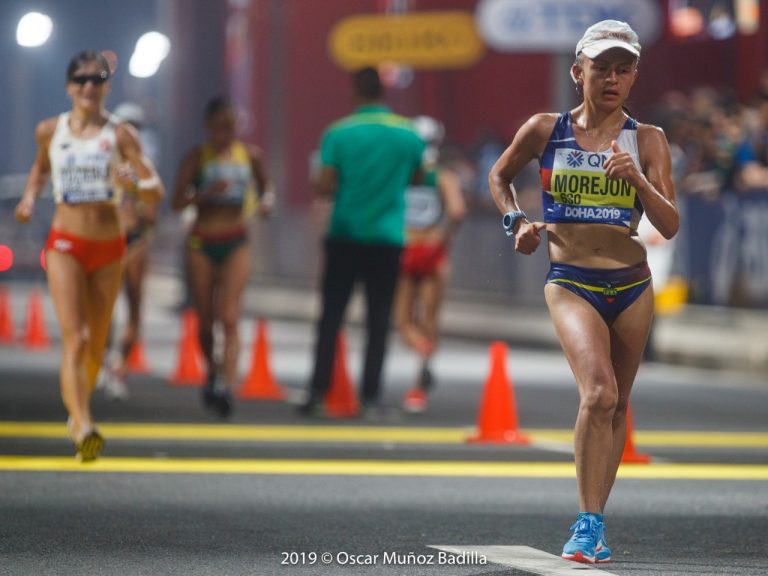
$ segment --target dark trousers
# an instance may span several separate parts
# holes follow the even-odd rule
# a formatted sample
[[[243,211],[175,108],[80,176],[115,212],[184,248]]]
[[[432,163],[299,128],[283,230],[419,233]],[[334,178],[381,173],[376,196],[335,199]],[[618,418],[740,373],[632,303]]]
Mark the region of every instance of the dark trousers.
[[[316,400],[322,399],[329,388],[334,362],[337,336],[344,318],[344,314],[356,282],[361,279],[365,290],[367,314],[367,342],[362,387],[362,404],[375,404],[379,394],[381,374],[387,345],[393,299],[398,276],[401,247],[381,244],[365,244],[335,239],[327,239],[325,243],[325,265],[322,283],[322,311],[317,327],[314,369],[310,385],[310,395]]]

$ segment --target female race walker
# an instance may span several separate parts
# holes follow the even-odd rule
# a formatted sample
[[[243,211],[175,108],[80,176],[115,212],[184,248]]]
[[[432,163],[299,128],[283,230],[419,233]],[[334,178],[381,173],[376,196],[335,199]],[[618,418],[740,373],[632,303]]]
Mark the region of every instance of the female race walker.
[[[427,144],[424,156],[424,184],[410,186],[406,191],[406,243],[401,258],[401,266],[395,302],[395,316],[397,325],[404,342],[420,356],[421,366],[416,384],[403,398],[402,407],[406,412],[421,413],[427,409],[427,394],[435,382],[429,364],[437,343],[439,328],[439,313],[450,270],[448,251],[451,240],[466,211],[459,179],[454,172],[438,164],[439,149],[444,133],[442,124],[428,116],[420,116],[413,119],[414,129]]]
[[[150,246],[157,218],[158,207],[157,203],[147,203],[135,195],[126,195],[119,209],[120,220],[126,237],[126,249],[124,259],[124,292],[128,309],[127,320],[117,343],[117,349],[107,355],[98,383],[103,386],[108,397],[113,400],[125,400],[130,395],[124,380],[128,369],[127,362],[135,345],[139,345],[142,320],[142,308],[144,297],[144,282],[149,270]],[[125,102],[114,108],[113,114],[136,129],[146,154],[155,164],[157,159],[151,155],[151,146],[146,146],[142,132],[145,122],[145,111],[135,103]]]
[[[240,345],[238,327],[242,295],[249,279],[251,267],[251,254],[247,233],[248,202],[253,195],[254,182],[260,199],[258,210],[263,217],[271,212],[274,200],[259,150],[247,146],[235,138],[236,112],[225,98],[217,97],[208,104],[205,115],[208,141],[190,150],[182,161],[174,192],[173,206],[177,211],[193,204],[197,209],[197,215],[187,240],[187,264],[194,301],[199,320],[199,339],[207,363],[208,377],[203,393],[203,403],[224,417],[230,413],[232,406],[230,389],[236,384]],[[218,378],[214,352],[214,321],[220,321],[224,332],[224,382]]]
[[[69,414],[68,429],[80,459],[86,461],[97,458],[103,447],[103,439],[95,428],[90,409],[90,401],[110,329],[113,305],[121,285],[125,239],[119,222],[118,209],[123,193],[135,194],[147,203],[156,203],[164,191],[153,165],[143,154],[137,134],[133,128],[107,113],[103,104],[109,91],[110,67],[105,57],[100,53],[85,51],[74,56],[68,65],[66,90],[72,102],[72,110],[41,122],[36,129],[37,151],[22,198],[15,210],[16,218],[23,223],[31,220],[36,200],[51,178],[56,207],[46,247],[46,265],[49,289],[61,329],[62,353],[60,380],[63,400]]]
[[[635,232],[643,211],[662,236],[672,238],[678,230],[679,216],[675,201],[668,144],[662,131],[656,127],[639,123],[624,112],[623,105],[636,78],[641,45],[635,32],[624,22],[606,20],[589,27],[577,45],[571,73],[584,102],[567,113],[534,115],[523,126],[490,172],[489,181],[507,233],[515,236],[515,251],[530,255],[540,245],[542,231],[546,230],[551,266],[544,291],[551,318],[577,383],[580,401],[575,428],[575,456],[580,512],[561,556],[584,563],[607,562],[611,554],[604,537],[603,510],[612,488],[625,444],[627,404],[647,338],[653,312],[653,294],[645,249]],[[539,161],[543,192],[544,222],[530,222],[519,209],[512,182],[517,173],[533,158]]]

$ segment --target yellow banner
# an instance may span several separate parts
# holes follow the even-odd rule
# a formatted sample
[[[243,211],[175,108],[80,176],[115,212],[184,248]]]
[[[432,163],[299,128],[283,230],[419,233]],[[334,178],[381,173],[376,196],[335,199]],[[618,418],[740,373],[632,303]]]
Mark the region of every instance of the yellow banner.
[[[470,66],[484,54],[485,47],[476,30],[473,14],[461,11],[443,11],[396,15],[368,15],[348,17],[338,22],[331,32],[329,38],[329,49],[332,59],[342,68],[352,70],[367,66],[375,66],[384,62],[391,62],[423,69],[458,68]]]

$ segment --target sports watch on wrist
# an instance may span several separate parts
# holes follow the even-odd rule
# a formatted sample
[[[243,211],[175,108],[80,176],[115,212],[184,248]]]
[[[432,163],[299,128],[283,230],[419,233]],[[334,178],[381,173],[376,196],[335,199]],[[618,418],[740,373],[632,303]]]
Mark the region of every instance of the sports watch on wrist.
[[[518,220],[527,218],[526,214],[520,210],[514,210],[506,213],[503,217],[502,224],[507,236],[514,236],[514,226]]]

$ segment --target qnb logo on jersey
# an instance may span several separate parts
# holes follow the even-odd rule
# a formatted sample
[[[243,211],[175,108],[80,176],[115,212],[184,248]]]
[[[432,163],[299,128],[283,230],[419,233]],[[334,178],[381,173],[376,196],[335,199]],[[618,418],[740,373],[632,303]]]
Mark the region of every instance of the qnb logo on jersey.
[[[587,158],[587,163],[590,167],[597,168],[602,168],[610,155],[598,153],[590,153]]]
[[[584,161],[584,156],[582,152],[577,150],[572,150],[567,156],[566,160],[569,167],[581,167]]]
[[[576,169],[581,168],[593,171],[600,171],[611,154],[610,152],[589,152],[577,149],[563,148],[555,151],[555,157],[553,163],[553,169],[566,168]]]
[[[56,238],[53,243],[53,248],[58,251],[63,252],[68,252],[72,249],[73,245],[71,241],[63,238]]]
[[[99,141],[99,150],[105,152],[111,152],[113,148],[113,144],[112,143],[109,139],[105,138],[104,138]]]

